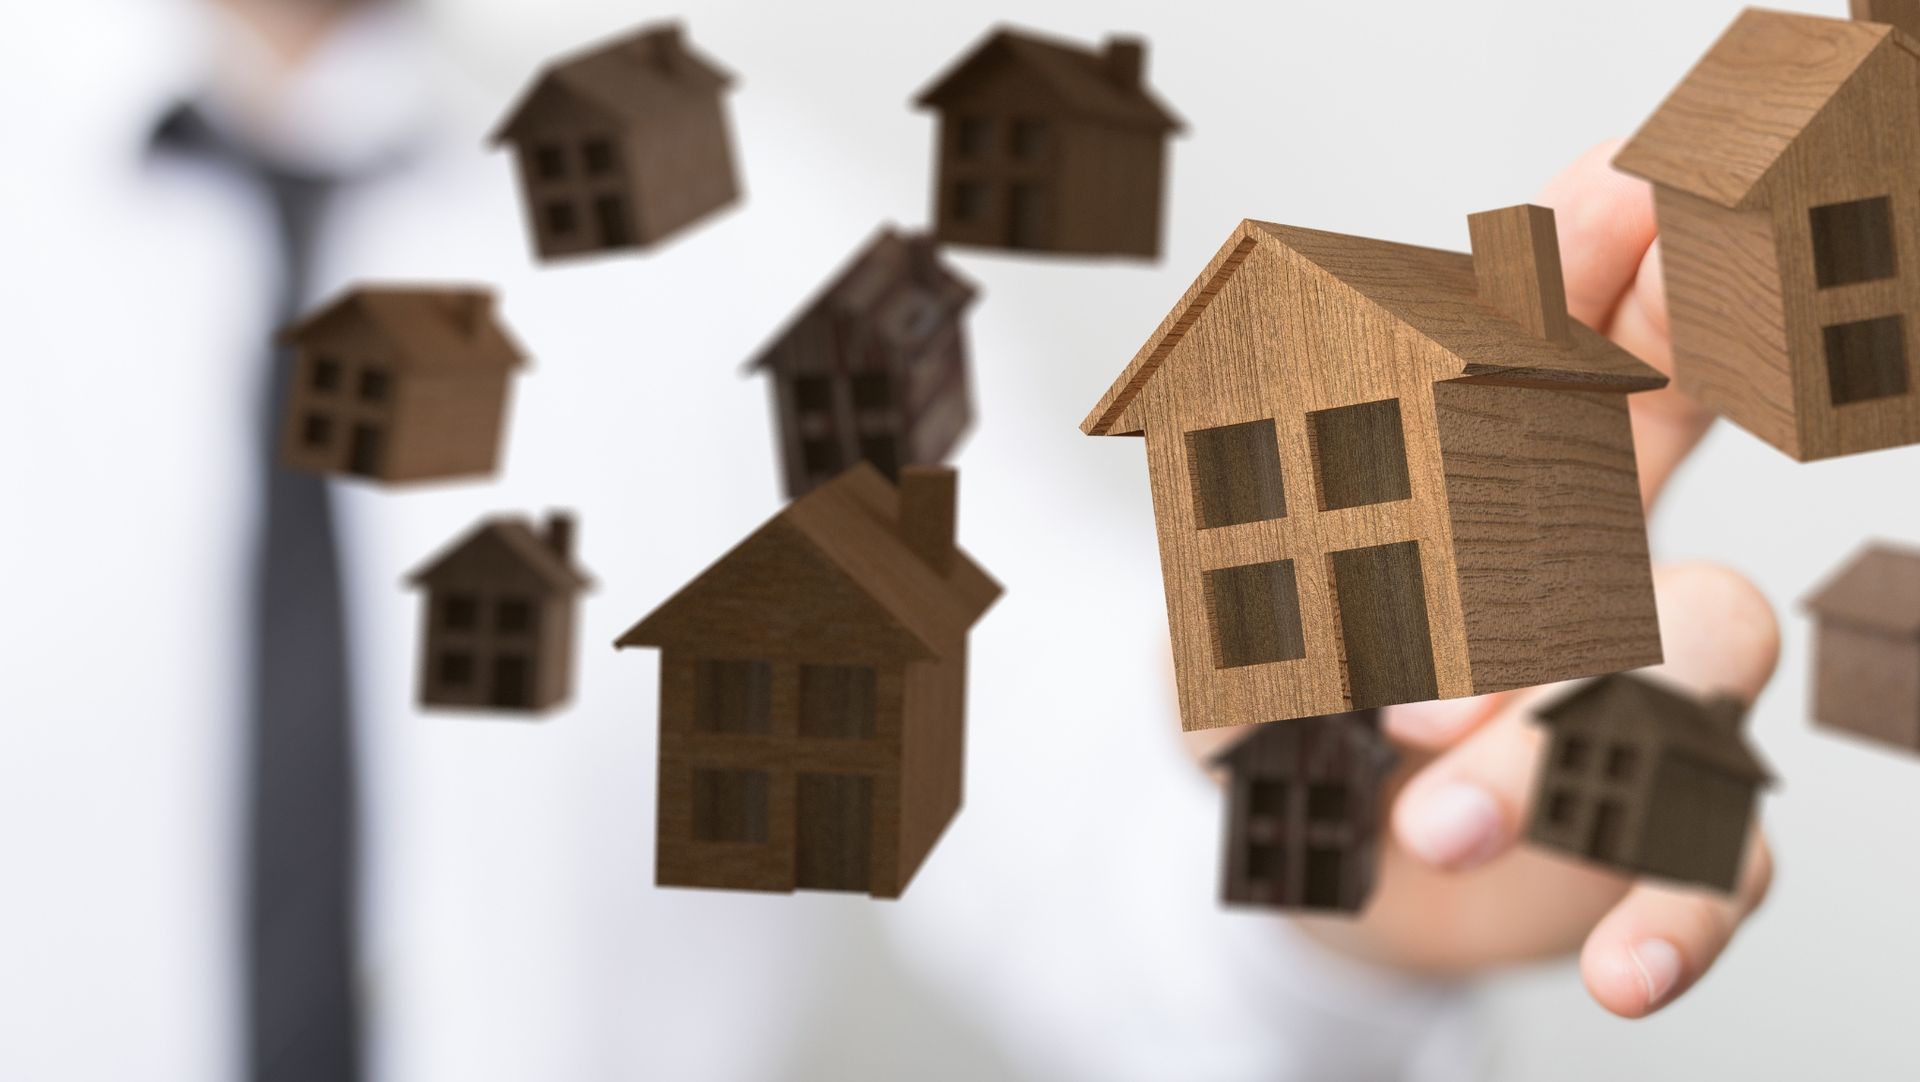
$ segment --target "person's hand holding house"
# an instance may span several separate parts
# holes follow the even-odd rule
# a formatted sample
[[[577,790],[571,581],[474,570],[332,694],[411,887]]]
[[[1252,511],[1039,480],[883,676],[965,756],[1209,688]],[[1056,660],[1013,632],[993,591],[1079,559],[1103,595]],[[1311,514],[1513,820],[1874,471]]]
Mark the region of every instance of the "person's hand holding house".
[[[1303,920],[1321,939],[1360,957],[1421,971],[1458,974],[1580,949],[1586,987],[1605,1008],[1624,1017],[1642,1017],[1670,1003],[1706,971],[1766,893],[1772,870],[1770,854],[1757,828],[1751,837],[1738,890],[1732,895],[1626,878],[1519,845],[1543,737],[1530,712],[1549,688],[1388,708],[1386,731],[1413,752],[1395,803],[1375,898],[1359,921]],[[1671,374],[1671,350],[1651,189],[1608,165],[1618,145],[1596,147],[1548,185],[1538,202],[1556,211],[1570,313],[1656,368]],[[1656,569],[1655,583],[1666,662],[1655,672],[1700,694],[1725,692],[1750,703],[1773,675],[1779,644],[1777,620],[1758,588],[1727,569],[1697,564]],[[1630,398],[1643,495],[1649,506],[1712,423],[1712,414],[1672,387]]]

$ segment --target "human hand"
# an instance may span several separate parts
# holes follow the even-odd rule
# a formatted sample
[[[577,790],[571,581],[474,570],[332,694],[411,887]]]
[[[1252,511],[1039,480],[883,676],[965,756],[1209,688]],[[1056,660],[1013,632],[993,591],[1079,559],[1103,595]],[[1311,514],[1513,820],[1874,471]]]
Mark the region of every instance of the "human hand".
[[[1595,1000],[1615,1014],[1641,1018],[1673,1001],[1704,974],[1763,897],[1771,876],[1771,856],[1757,828],[1751,835],[1741,882],[1732,895],[1623,877],[1542,850],[1518,849],[1544,738],[1530,711],[1551,689],[1533,690],[1392,708],[1384,712],[1387,733],[1410,752],[1400,774],[1375,894],[1358,920],[1301,919],[1324,942],[1363,958],[1428,973],[1465,973],[1581,949],[1582,977]],[[1671,347],[1650,188],[1610,169],[1616,144],[1595,148],[1547,186],[1538,202],[1555,210],[1571,313],[1648,363],[1671,375]],[[1655,583],[1666,663],[1653,672],[1697,693],[1727,692],[1751,703],[1770,678],[1777,659],[1780,632],[1770,606],[1756,588],[1730,571],[1701,564],[1657,569]],[[1712,415],[1672,387],[1629,398],[1644,498],[1649,506],[1709,427]]]

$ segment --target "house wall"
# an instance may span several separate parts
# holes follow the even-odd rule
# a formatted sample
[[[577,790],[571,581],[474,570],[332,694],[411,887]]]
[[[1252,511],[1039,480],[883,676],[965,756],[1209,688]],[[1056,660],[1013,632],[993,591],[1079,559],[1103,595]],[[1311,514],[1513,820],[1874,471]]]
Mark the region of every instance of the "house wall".
[[[1753,784],[1674,753],[1667,753],[1656,768],[1644,817],[1638,827],[1639,869],[1649,875],[1708,885],[1728,892],[1734,888],[1741,866],[1756,796]]]
[[[1053,91],[1029,72],[1006,62],[981,69],[969,87],[951,93],[941,108],[934,149],[933,221],[935,234],[942,243],[1007,248],[1010,225],[1010,186],[1017,183],[1038,185],[1048,212],[1036,249],[1058,250],[1061,236],[1058,228],[1061,208],[1082,193],[1063,186],[1062,134],[1072,123],[1069,112],[1058,105]],[[1050,135],[1034,155],[1017,159],[1011,152],[1012,124],[1017,117],[1045,121]],[[960,119],[971,116],[983,117],[989,124],[986,151],[971,158],[960,153]],[[986,197],[981,214],[966,220],[956,214],[955,189],[963,181],[985,185]]]
[[[1790,363],[1780,264],[1773,216],[1767,210],[1729,211],[1697,197],[1661,187],[1655,191],[1674,353],[1674,382],[1690,396],[1792,456],[1801,453],[1794,373]]]
[[[627,161],[634,174],[633,196],[639,243],[648,245],[735,201],[740,193],[724,100],[718,95],[657,112],[627,134]]]
[[[966,647],[963,641],[950,649],[940,660],[915,663],[906,667],[901,744],[901,813],[896,881],[891,886],[891,895],[901,894],[961,806],[964,788]]]
[[[972,398],[963,324],[958,318],[939,331],[920,356],[904,361],[896,378],[901,384],[906,425],[902,440],[902,464],[937,464],[948,457],[972,423]]]
[[[1056,249],[1064,252],[1109,253],[1153,257],[1159,254],[1167,135],[1154,130],[1082,122],[1063,129],[1059,187],[1061,192]]]
[[[1338,907],[1355,911],[1363,905],[1375,881],[1381,800],[1388,766],[1385,741],[1375,733],[1355,734],[1354,727],[1363,724],[1346,718],[1314,718],[1264,727],[1228,753],[1231,776],[1225,794],[1226,820],[1221,871],[1223,900],[1237,905],[1300,906],[1306,902],[1306,848],[1310,840],[1326,843],[1349,854]],[[1271,781],[1289,784],[1289,803],[1276,836],[1256,838],[1251,796],[1254,783]],[[1305,784],[1326,781],[1345,787],[1348,813],[1339,824],[1322,824],[1309,836]],[[1287,856],[1287,872],[1278,886],[1255,880],[1250,874],[1251,846],[1263,842],[1280,842]]]
[[[526,653],[530,661],[528,710],[541,711],[562,702],[570,695],[577,597],[557,591],[527,571],[514,556],[498,546],[482,541],[461,552],[460,558],[437,570],[430,589],[423,592],[420,620],[418,683],[423,704],[487,709],[491,704],[492,660],[501,647]],[[537,623],[531,637],[507,637],[493,630],[494,606],[505,597],[524,598],[535,606]],[[446,629],[441,622],[441,604],[449,594],[465,594],[477,603],[477,627],[464,631]],[[437,669],[441,653],[452,648],[473,657],[473,680],[463,688],[441,682]]]
[[[340,312],[303,336],[295,357],[295,370],[284,409],[281,439],[282,462],[290,466],[315,472],[339,473],[347,470],[352,428],[358,423],[371,423],[390,433],[394,417],[394,401],[400,379],[394,347],[369,320],[352,310]],[[392,376],[388,402],[364,402],[358,391],[361,372],[371,368],[383,371]],[[331,421],[332,435],[323,447],[308,446],[303,439],[304,420],[311,415],[325,416]],[[339,367],[339,383],[332,391],[316,390],[312,381],[316,362],[322,357],[332,359]]]
[[[696,663],[701,657],[727,657],[723,652],[702,654],[670,649],[662,653],[656,865],[658,885],[780,891],[795,890],[797,775],[804,773],[855,773],[873,777],[871,881],[875,895],[892,897],[904,883],[901,867],[902,713],[906,680],[901,666],[878,667],[874,740],[809,739],[798,736],[799,662],[746,651],[736,657],[773,661],[771,732],[764,734],[699,733],[694,727]],[[763,843],[697,841],[693,834],[693,776],[697,769],[758,770],[768,775],[767,840]],[[841,655],[816,659],[821,663],[850,663]]]
[[[1626,396],[1448,382],[1433,387],[1473,693],[1505,690],[1657,664],[1662,654]]]
[[[504,433],[511,374],[503,371],[452,375],[407,374],[394,380],[392,418],[387,440],[385,480],[399,482],[489,474],[497,470]]]
[[[527,104],[514,132],[512,148],[529,234],[536,251],[545,259],[583,254],[605,249],[594,211],[594,201],[602,196],[621,199],[630,223],[637,222],[640,208],[633,196],[634,163],[629,156],[617,162],[613,174],[589,177],[581,157],[581,148],[588,139],[606,139],[619,151],[631,137],[627,127],[617,118],[549,85],[537,91]],[[565,163],[565,175],[554,180],[541,177],[536,170],[536,150],[544,144],[559,148]],[[551,227],[547,207],[558,202],[574,207],[576,222],[572,231],[562,232]]]
[[[1451,550],[1452,546],[1431,381],[1437,348],[1380,313],[1328,275],[1278,246],[1248,242],[1245,258],[1131,406],[1144,426],[1184,728],[1193,729],[1336,713],[1352,708],[1329,555],[1333,551],[1418,541],[1439,696],[1460,696],[1473,690]],[[1321,512],[1307,412],[1390,398],[1400,399],[1411,494],[1407,500]],[[1286,559],[1295,561],[1306,658],[1237,668],[1217,669],[1203,574],[1205,570]],[[1280,519],[1198,530],[1185,436],[1193,430],[1260,419],[1275,419],[1288,514]]]
[[[1585,860],[1618,869],[1635,863],[1631,858],[1644,848],[1651,794],[1658,769],[1652,765],[1660,747],[1650,728],[1637,724],[1622,725],[1611,723],[1600,725],[1563,721],[1555,725],[1544,743],[1536,795],[1530,811],[1528,840]],[[1592,852],[1601,803],[1611,803],[1621,814],[1619,835],[1624,863],[1597,861]],[[1636,748],[1641,767],[1625,780],[1608,778],[1604,770],[1606,754],[1615,745]],[[1569,739],[1583,740],[1588,748],[1586,765],[1578,770],[1561,766],[1564,747]],[[1557,823],[1549,813],[1555,793],[1563,794],[1570,800],[1571,815]]]
[[[1905,747],[1920,749],[1920,642],[1825,619],[1816,637],[1812,714],[1818,723]]]
[[[1783,274],[1787,336],[1791,351],[1801,459],[1808,460],[1920,442],[1920,187],[1913,179],[1920,174],[1920,60],[1891,40],[1881,45],[1782,157],[1768,183],[1767,194],[1773,212],[1778,264]],[[1892,198],[1897,277],[1819,289],[1815,277],[1810,207],[1879,196]],[[1829,325],[1890,315],[1904,317],[1908,393],[1834,407],[1830,395],[1823,328]]]

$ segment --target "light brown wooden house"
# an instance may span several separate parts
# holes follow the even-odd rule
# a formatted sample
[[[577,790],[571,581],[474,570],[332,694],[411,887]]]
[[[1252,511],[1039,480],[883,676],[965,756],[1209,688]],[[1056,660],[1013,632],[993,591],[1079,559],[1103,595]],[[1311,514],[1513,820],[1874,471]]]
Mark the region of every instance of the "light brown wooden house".
[[[1385,811],[1384,785],[1397,757],[1379,728],[1379,711],[1369,710],[1254,726],[1253,731],[1214,760],[1228,771],[1222,898],[1230,904],[1283,908],[1357,912],[1365,906],[1376,879],[1379,834]]]
[[[739,193],[723,96],[732,77],[689,46],[678,24],[655,25],[558,60],[544,69],[491,136],[492,144],[512,147],[533,242],[541,258],[551,258],[648,247],[734,201]]]
[[[1144,78],[1146,43],[1132,38],[1113,38],[1097,50],[1014,29],[1000,27],[918,95],[916,104],[939,114],[934,203],[935,232],[943,243],[1065,253],[1156,256],[1159,252],[1167,139],[1182,128],[1179,119],[1150,92]]]
[[[937,465],[949,455],[972,421],[972,409],[963,318],[977,291],[939,258],[931,238],[885,227],[748,367],[768,374],[786,490],[791,499],[804,494],[859,460],[869,462],[894,481],[903,465]]]
[[[1543,753],[1529,832],[1532,841],[1620,871],[1694,883],[1730,892],[1737,883],[1759,790],[1772,782],[1767,768],[1750,747],[1743,731],[1746,705],[1725,695],[1704,700],[1636,674],[1615,674],[1583,684],[1536,711],[1537,718],[1551,733]]]
[[[493,293],[481,288],[370,286],[355,287],[281,333],[282,340],[296,351],[281,440],[282,462],[294,468],[392,483],[488,474],[496,469],[508,406],[511,377],[524,361],[521,352],[497,318]]]
[[[1508,689],[1653,664],[1661,656],[1626,394],[1665,385],[1663,377],[1567,315],[1551,211],[1523,206],[1471,217],[1473,256],[1253,221],[1243,222],[1082,424],[1088,435],[1144,435],[1184,726],[1189,729],[1285,719]]]
[[[1920,442],[1920,352],[1913,338],[1920,312],[1920,44],[1920,5],[1910,0],[1853,0],[1857,22],[1749,8],[1741,15],[1615,159],[1616,167],[1654,182],[1678,386],[1797,460],[1811,460]]]
[[[570,514],[554,513],[541,531],[523,517],[490,517],[410,575],[410,584],[425,591],[422,615],[419,695],[422,705],[536,713],[563,703],[571,694],[578,596],[591,582],[574,561],[575,523]]]
[[[817,889],[899,896],[962,803],[967,631],[999,594],[1001,588],[954,544],[955,474],[947,468],[908,467],[898,490],[864,462],[791,504],[617,640],[620,647],[651,646],[662,649],[656,880],[662,885],[782,891]]]
[[[1920,550],[1877,542],[1856,555],[1805,603],[1819,620],[1814,655],[1812,712],[1817,723],[1898,747],[1920,751]]]

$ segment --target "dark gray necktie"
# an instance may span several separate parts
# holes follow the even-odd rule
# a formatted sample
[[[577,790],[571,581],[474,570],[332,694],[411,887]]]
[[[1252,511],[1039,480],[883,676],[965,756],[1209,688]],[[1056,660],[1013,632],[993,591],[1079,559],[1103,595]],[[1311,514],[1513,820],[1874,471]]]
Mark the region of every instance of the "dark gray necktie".
[[[354,765],[350,729],[347,662],[334,524],[326,480],[286,469],[278,463],[277,440],[292,367],[289,350],[268,346],[263,362],[271,367],[256,435],[262,520],[254,552],[246,940],[248,1076],[254,1082],[353,1082],[360,1077],[360,1022],[354,980],[356,870]],[[253,182],[270,201],[277,227],[280,280],[272,328],[291,322],[306,294],[316,233],[333,181],[280,168],[226,138],[189,105],[168,114],[157,132],[157,145],[221,162]]]

